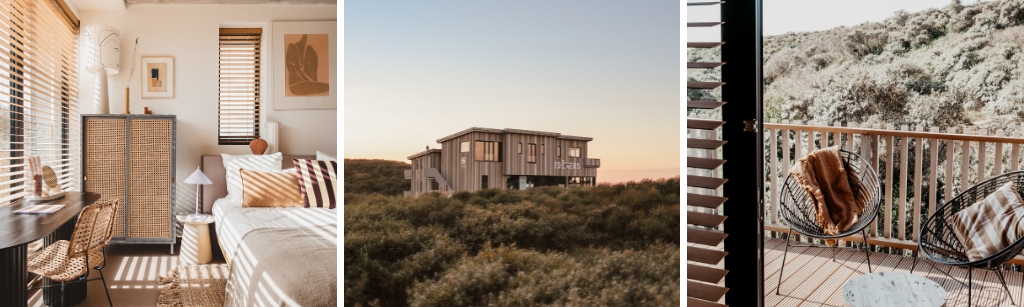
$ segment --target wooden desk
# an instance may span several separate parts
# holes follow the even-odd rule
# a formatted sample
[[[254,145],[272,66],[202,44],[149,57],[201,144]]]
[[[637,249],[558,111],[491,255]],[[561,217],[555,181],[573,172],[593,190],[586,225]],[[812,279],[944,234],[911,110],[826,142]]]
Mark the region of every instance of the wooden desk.
[[[0,273],[0,306],[27,306],[28,298],[27,245],[32,242],[43,238],[45,247],[59,240],[70,240],[79,214],[84,208],[101,198],[99,194],[90,192],[66,192],[65,197],[49,201],[29,202],[21,201],[0,208]],[[84,300],[87,288],[85,281],[68,285],[65,289],[65,303],[71,305],[77,304]],[[64,208],[52,214],[17,214],[13,212],[30,204],[65,204]],[[56,306],[60,304],[60,287],[44,288],[44,303]],[[45,278],[43,282],[50,283]]]

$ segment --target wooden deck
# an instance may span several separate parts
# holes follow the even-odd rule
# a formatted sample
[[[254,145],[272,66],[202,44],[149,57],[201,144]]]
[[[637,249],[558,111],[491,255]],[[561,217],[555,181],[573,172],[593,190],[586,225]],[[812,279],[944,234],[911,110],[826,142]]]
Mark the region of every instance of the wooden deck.
[[[786,267],[779,295],[775,295],[784,251],[785,243],[784,239],[766,238],[764,259],[765,267],[764,297],[765,306],[844,306],[840,292],[843,285],[850,279],[868,272],[864,251],[851,248],[840,248],[836,253],[836,262],[832,262],[830,249],[822,248],[790,247],[786,262]],[[987,270],[973,270],[973,306],[1012,306],[995,273]],[[945,306],[967,306],[967,288],[924,262],[929,260],[920,260],[914,270],[914,274],[922,275],[940,284],[947,292],[947,302]],[[913,261],[911,257],[879,253],[871,253],[872,272],[885,271],[909,272]],[[1021,273],[1003,271],[1007,284],[1015,301],[1021,306],[1024,284],[1024,279]],[[966,283],[967,270],[959,268],[937,265],[944,270],[952,269],[951,274]]]

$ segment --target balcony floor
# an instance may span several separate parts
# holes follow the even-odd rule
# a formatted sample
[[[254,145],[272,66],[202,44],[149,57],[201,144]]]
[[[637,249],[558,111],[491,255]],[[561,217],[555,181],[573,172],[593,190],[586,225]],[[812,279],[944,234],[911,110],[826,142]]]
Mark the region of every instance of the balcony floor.
[[[786,270],[779,295],[775,294],[785,246],[785,239],[765,238],[764,246],[765,306],[845,306],[840,293],[842,287],[848,280],[868,272],[868,268],[863,250],[851,248],[839,248],[836,253],[836,262],[832,262],[830,249],[822,248],[790,247],[786,265]],[[987,270],[973,270],[973,306],[1012,306],[995,273]],[[967,288],[924,262],[923,258],[915,266],[914,274],[922,275],[940,284],[947,292],[947,301],[945,306],[967,306]],[[909,272],[913,261],[911,257],[879,253],[871,253],[871,263],[874,272],[883,271]],[[1014,299],[1020,306],[1024,281],[1021,273],[1005,271],[1004,275],[1008,286]],[[952,268],[951,274],[966,283],[967,270],[948,266],[936,265],[944,270]]]

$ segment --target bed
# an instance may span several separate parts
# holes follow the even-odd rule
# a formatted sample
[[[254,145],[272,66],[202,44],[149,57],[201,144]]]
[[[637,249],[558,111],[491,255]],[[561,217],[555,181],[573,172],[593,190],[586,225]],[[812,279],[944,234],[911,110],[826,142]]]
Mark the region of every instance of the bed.
[[[202,170],[214,183],[202,187],[203,211],[213,214],[217,241],[226,261],[231,267],[227,285],[224,306],[335,306],[337,302],[337,210],[322,208],[242,208],[240,199],[225,198],[227,190],[221,156],[202,156]],[[282,169],[292,168],[292,158],[316,159],[312,156],[283,155]]]

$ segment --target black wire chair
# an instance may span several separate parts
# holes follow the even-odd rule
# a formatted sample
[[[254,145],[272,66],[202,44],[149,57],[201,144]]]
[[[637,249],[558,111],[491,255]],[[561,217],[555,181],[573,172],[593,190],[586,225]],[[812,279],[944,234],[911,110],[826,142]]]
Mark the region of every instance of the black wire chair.
[[[848,175],[855,176],[859,179],[860,185],[851,186],[859,199],[867,200],[858,221],[849,228],[836,235],[825,234],[823,229],[816,219],[816,209],[810,196],[791,175],[787,175],[781,190],[779,212],[782,218],[790,227],[787,237],[782,265],[780,269],[779,280],[775,294],[778,296],[789,246],[827,248],[828,246],[789,244],[794,231],[805,236],[820,239],[840,239],[860,232],[863,240],[861,245],[864,249],[870,273],[871,271],[870,254],[867,246],[866,235],[866,227],[876,218],[882,199],[881,186],[874,168],[857,154],[843,150],[839,151]],[[832,258],[835,263],[835,249],[838,245],[832,246]]]
[[[971,289],[972,281],[972,272],[974,268],[993,270],[999,278],[1012,304],[1016,305],[1008,288],[1002,273],[1005,263],[1017,255],[1024,249],[1024,238],[1019,238],[1009,246],[998,252],[985,258],[973,261],[968,258],[966,248],[956,235],[949,222],[951,216],[959,212],[965,208],[983,199],[1008,182],[1015,182],[1016,192],[1024,198],[1024,171],[1015,171],[990,178],[967,189],[937,208],[922,226],[919,242],[919,249],[926,256],[935,262],[946,265],[967,268],[968,305],[970,306],[972,293]],[[940,269],[939,271],[956,280],[950,273]],[[915,255],[911,273],[916,265],[918,259]]]

